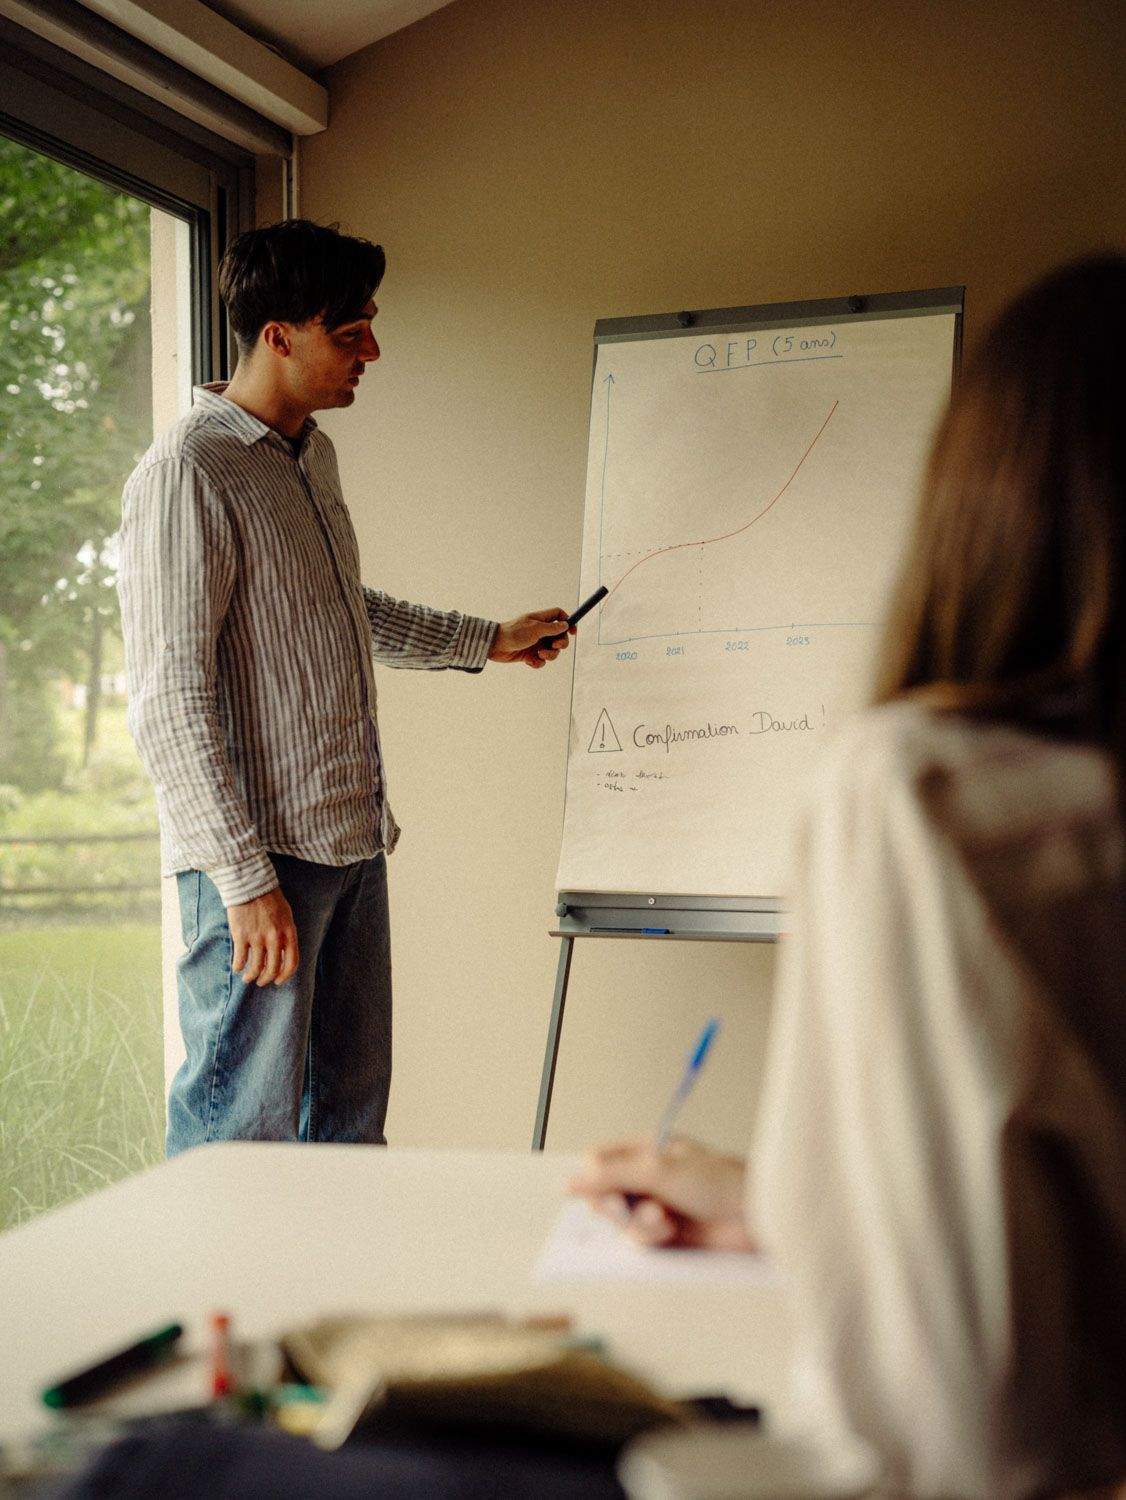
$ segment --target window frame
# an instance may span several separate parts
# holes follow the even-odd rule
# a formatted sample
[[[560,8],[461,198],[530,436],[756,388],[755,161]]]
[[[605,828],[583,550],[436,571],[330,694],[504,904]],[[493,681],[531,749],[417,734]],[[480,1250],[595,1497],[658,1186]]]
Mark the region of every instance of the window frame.
[[[192,384],[228,378],[237,354],[217,292],[217,266],[227,242],[253,224],[255,159],[250,153],[11,21],[0,17],[0,133],[185,221],[190,225],[192,298]]]

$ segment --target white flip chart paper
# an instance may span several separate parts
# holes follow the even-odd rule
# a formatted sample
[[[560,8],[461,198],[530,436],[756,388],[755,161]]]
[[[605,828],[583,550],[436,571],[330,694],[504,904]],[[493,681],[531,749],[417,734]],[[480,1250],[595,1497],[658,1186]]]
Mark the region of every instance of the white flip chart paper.
[[[580,598],[605,583],[610,594],[581,625],[576,639],[565,820],[557,886],[559,890],[777,896],[783,893],[789,829],[798,798],[824,737],[868,699],[874,655],[892,584],[914,517],[921,474],[935,426],[950,391],[956,318],[946,310],[732,334],[625,339],[599,343],[593,384]]]

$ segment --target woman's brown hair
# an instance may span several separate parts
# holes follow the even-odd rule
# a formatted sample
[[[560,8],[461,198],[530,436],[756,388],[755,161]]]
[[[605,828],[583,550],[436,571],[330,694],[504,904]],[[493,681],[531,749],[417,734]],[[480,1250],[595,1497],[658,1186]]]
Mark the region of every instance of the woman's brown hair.
[[[1043,279],[1011,304],[985,335],[957,388],[939,429],[928,466],[913,541],[886,626],[876,690],[877,703],[922,690],[936,706],[1069,732],[1105,745],[1126,774],[1126,545],[1126,407],[1122,371],[1126,353],[1126,257],[1106,256],[1073,263]]]

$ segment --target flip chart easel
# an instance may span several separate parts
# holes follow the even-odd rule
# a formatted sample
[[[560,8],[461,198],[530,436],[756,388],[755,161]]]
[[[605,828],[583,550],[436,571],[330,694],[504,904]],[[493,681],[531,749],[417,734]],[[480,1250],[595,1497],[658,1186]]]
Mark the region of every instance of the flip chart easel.
[[[779,936],[782,903],[764,898],[750,900],[680,896],[613,895],[591,892],[563,892],[557,906],[558,924],[550,930],[550,935],[561,939],[554,994],[539,1093],[533,1143],[535,1151],[544,1148],[574,945],[576,938],[642,939],[661,943],[675,940],[771,942]]]
[[[914,508],[929,432],[960,363],[964,288],[954,288],[601,320],[596,324],[581,592],[611,584],[574,650],[567,797],[554,936],[561,941],[532,1145],[543,1150],[576,938],[767,942],[777,940],[782,916],[778,870],[789,810],[821,732],[865,702],[867,657]],[[755,602],[764,600],[800,550],[805,574],[766,618],[739,615],[739,591],[756,568]],[[720,508],[730,494],[750,509],[699,516],[709,471],[719,476]],[[771,714],[792,689],[812,711]],[[821,563],[810,564],[810,528],[823,528]],[[644,586],[631,619],[625,581]],[[718,591],[704,563],[728,570]],[[700,756],[692,776],[673,771]],[[772,894],[741,895],[742,882]],[[856,581],[847,599],[841,579]]]

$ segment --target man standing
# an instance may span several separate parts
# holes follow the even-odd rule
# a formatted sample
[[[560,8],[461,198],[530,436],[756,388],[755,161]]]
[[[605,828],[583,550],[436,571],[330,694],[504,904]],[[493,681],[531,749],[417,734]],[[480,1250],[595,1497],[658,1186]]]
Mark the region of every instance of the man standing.
[[[176,873],[186,953],[178,963],[179,1010],[187,1055],[170,1088],[167,1152],[218,1139],[290,1139],[382,1143],[391,1069],[391,978],[385,859],[399,836],[386,796],[371,657],[394,667],[480,671],[487,660],[541,666],[567,644],[565,611],[548,608],[503,624],[399,601],[362,585],[356,536],[342,498],[334,448],[310,414],[351,404],[366,365],[380,356],[371,325],[386,259],[380,247],[304,220],[291,220],[243,234],[229,247],[220,268],[220,290],[241,355],[232,381],[197,388],[192,412],[156,441],[128,480],[123,498],[119,582],[133,736],[156,789],[164,873]]]

